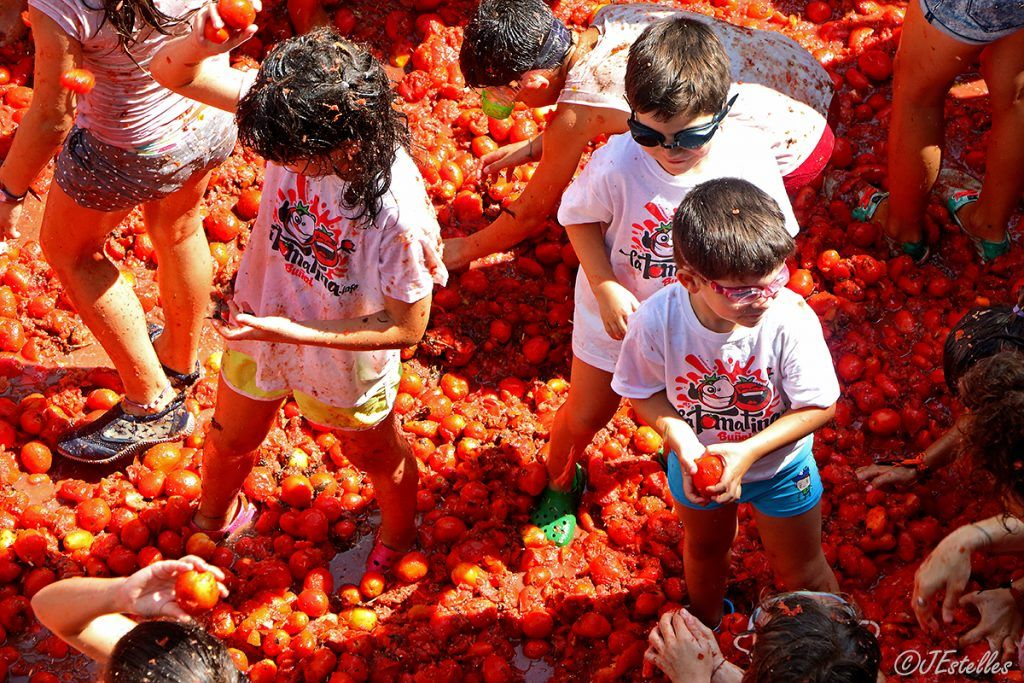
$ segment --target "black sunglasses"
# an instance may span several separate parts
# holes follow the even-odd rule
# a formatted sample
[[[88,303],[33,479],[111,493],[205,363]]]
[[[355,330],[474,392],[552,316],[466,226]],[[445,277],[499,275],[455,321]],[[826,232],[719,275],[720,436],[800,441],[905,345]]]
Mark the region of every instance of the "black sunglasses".
[[[719,113],[717,113],[709,123],[681,130],[674,134],[672,142],[665,143],[665,136],[660,132],[650,128],[637,121],[635,111],[632,111],[628,122],[630,132],[635,142],[644,147],[660,147],[671,150],[679,148],[692,149],[698,149],[709,142],[737,99],[738,93],[730,99]]]

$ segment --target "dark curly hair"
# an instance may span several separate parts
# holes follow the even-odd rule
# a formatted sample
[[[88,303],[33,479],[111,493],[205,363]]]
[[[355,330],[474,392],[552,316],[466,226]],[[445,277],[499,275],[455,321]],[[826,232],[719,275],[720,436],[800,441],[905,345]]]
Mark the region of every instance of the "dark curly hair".
[[[767,608],[770,620],[758,630],[751,656],[751,664],[743,676],[744,683],[875,683],[881,657],[877,637],[860,622],[860,616],[855,607],[841,604],[827,605],[811,597],[795,593],[781,596]]]
[[[1008,305],[991,306],[974,308],[964,315],[951,330],[944,343],[944,371],[946,382],[953,393],[958,393],[960,380],[978,361],[992,356],[1004,349],[1015,349],[1024,352],[1024,318],[1016,314],[1016,310]]]
[[[140,623],[120,639],[115,645],[102,677],[106,683],[136,683],[143,681],[225,683],[241,683],[246,680],[236,667],[225,645],[195,624],[163,620]]]
[[[281,164],[291,164],[330,157],[336,174],[348,183],[344,199],[346,208],[355,211],[354,218],[376,218],[391,184],[393,163],[399,149],[408,149],[410,138],[404,115],[393,106],[395,96],[382,66],[367,50],[348,41],[331,29],[323,28],[282,41],[267,55],[250,90],[239,103],[236,118],[241,142],[268,160]],[[338,152],[347,156],[339,166]]]
[[[156,7],[155,0],[101,0],[101,7],[92,7],[88,2],[84,3],[86,7],[97,11],[102,10],[104,14],[104,22],[109,21],[118,37],[119,44],[130,56],[130,49],[138,40],[137,32],[147,26],[164,35],[172,35],[172,29],[186,22],[198,10],[193,10],[180,17],[176,17],[166,14]]]
[[[505,85],[532,69],[540,53],[546,34],[554,17],[552,10],[543,0],[482,0],[466,27],[460,53],[460,68],[466,83],[473,87]]]
[[[966,424],[961,427],[964,448],[978,467],[992,474],[998,490],[1024,504],[1024,350],[1016,348],[1002,350],[978,361],[959,380],[959,395],[969,411],[966,417]]]

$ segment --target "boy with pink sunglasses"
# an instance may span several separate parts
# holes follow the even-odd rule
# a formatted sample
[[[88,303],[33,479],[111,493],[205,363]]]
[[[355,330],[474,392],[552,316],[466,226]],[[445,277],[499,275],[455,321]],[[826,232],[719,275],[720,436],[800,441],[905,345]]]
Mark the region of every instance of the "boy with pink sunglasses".
[[[723,178],[700,184],[682,200],[671,224],[678,281],[648,298],[631,317],[613,377],[612,388],[631,402],[635,412],[662,435],[668,455],[668,481],[676,512],[685,527],[683,566],[691,601],[690,611],[707,625],[717,624],[721,617],[739,503],[749,503],[778,585],[785,590],[837,591],[838,585],[821,547],[821,481],[812,452],[813,432],[831,420],[840,389],[818,318],[802,299],[784,286],[788,276],[785,260],[793,253],[794,243],[775,200],[751,183],[735,178]],[[719,457],[724,471],[720,481],[699,494],[694,483],[698,458]]]

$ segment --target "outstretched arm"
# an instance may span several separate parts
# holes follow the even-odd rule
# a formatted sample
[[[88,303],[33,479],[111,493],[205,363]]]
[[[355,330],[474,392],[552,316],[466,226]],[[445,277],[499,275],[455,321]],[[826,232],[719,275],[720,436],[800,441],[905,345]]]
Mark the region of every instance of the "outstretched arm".
[[[485,228],[467,237],[445,240],[445,264],[450,270],[464,267],[474,260],[511,247],[537,230],[548,217],[571,179],[588,144],[598,135],[620,132],[626,130],[626,114],[612,110],[570,105],[561,107],[543,135],[543,154],[533,176],[521,196],[492,223]]]

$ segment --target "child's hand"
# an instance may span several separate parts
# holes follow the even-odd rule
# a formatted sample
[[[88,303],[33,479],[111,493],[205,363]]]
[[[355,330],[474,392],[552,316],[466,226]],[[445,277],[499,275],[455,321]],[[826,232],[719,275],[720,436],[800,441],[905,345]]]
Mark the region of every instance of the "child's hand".
[[[707,454],[720,456],[724,464],[724,470],[721,481],[716,485],[709,487],[708,491],[717,495],[712,500],[719,504],[724,504],[738,501],[742,491],[742,478],[751,465],[756,461],[755,455],[744,442],[713,444],[707,447]]]
[[[891,486],[896,486],[913,482],[917,477],[917,470],[913,468],[900,466],[873,464],[856,469],[856,475],[859,480],[866,481],[868,490],[876,488],[880,489]]]
[[[725,661],[713,632],[696,618],[684,609],[673,612],[666,612],[649,634],[649,647],[645,653],[645,659],[658,667],[673,683],[685,681],[712,681],[713,672]]]
[[[995,589],[970,593],[960,598],[959,602],[960,606],[973,605],[980,615],[979,624],[960,638],[960,645],[964,646],[985,639],[993,651],[1002,652],[1002,661],[1012,661],[1017,651],[1017,645],[1024,627],[1024,615],[1021,614],[1009,589]]]
[[[531,145],[536,144],[531,139],[506,145],[481,157],[481,176],[494,176],[506,168],[510,169],[531,161]]]
[[[617,282],[605,282],[594,291],[597,300],[603,324],[608,335],[614,340],[622,340],[626,333],[628,317],[639,308],[639,301],[630,291]]]
[[[933,613],[932,598],[941,591],[944,593],[942,607],[942,616],[944,623],[949,624],[953,621],[955,608],[964,592],[972,571],[971,554],[975,548],[976,535],[980,532],[971,525],[961,527],[944,538],[919,567],[915,575],[914,586],[911,605],[922,628],[933,633],[940,633],[941,629]]]
[[[709,501],[698,493],[693,483],[693,476],[697,471],[696,460],[704,454],[705,448],[699,441],[690,426],[680,419],[671,418],[666,420],[661,431],[663,436],[664,447],[668,452],[668,457],[676,457],[679,461],[682,474],[684,495],[692,502],[701,505],[706,505]]]
[[[175,601],[174,586],[178,575],[192,570],[212,572],[217,578],[221,596],[225,597],[229,594],[223,583],[225,576],[220,568],[210,565],[198,557],[190,555],[177,560],[159,561],[137,571],[125,579],[119,590],[119,609],[124,612],[144,617],[170,617],[187,622],[190,618]]]
[[[191,37],[198,52],[207,56],[211,56],[227,52],[250,39],[258,30],[257,26],[253,24],[240,31],[235,32],[225,28],[225,24],[217,11],[216,2],[207,5],[193,15]],[[228,36],[226,40],[218,42],[209,39],[209,35],[225,29]],[[262,8],[260,0],[251,0],[254,8],[258,13]]]
[[[303,343],[304,340],[299,333],[298,326],[291,320],[283,317],[273,316],[261,317],[240,309],[233,299],[227,302],[228,310],[227,319],[222,321],[215,319],[215,326],[219,334],[227,340],[276,342],[285,343]]]

